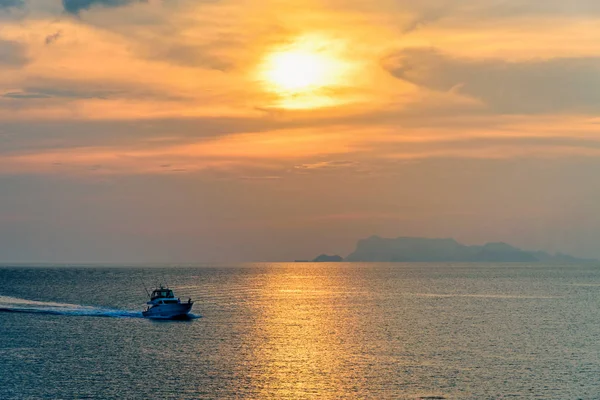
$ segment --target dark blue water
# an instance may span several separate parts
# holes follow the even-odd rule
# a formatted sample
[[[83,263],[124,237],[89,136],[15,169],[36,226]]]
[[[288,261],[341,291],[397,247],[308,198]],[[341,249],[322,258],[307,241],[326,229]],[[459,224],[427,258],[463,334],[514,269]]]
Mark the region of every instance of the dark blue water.
[[[0,267],[0,399],[199,399],[386,399],[431,397],[479,399],[509,398],[572,399],[600,399],[600,268],[594,265],[576,266],[375,264],[257,264],[251,265],[193,268],[56,268]],[[140,317],[146,299],[141,279],[148,284],[167,282],[182,299],[195,298],[194,313],[198,318],[189,321],[155,322]]]

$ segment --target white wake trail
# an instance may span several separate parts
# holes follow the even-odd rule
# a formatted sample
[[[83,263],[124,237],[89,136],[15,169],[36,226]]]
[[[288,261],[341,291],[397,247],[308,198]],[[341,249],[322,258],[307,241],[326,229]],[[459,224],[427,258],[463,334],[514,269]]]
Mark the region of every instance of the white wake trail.
[[[38,301],[5,296],[0,296],[0,312],[27,313],[32,313],[56,315],[79,316],[105,317],[122,318],[142,318],[141,312],[132,311],[108,308],[95,307],[64,303],[48,302]]]

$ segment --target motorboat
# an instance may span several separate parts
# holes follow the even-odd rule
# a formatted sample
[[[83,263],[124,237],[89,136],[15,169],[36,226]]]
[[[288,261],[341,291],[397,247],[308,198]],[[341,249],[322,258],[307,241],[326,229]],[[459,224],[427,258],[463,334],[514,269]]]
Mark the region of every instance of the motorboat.
[[[173,291],[167,287],[160,286],[149,294],[150,300],[146,303],[148,306],[142,313],[144,317],[156,319],[187,319],[194,303],[190,298],[187,302],[181,302],[181,298],[175,298]]]

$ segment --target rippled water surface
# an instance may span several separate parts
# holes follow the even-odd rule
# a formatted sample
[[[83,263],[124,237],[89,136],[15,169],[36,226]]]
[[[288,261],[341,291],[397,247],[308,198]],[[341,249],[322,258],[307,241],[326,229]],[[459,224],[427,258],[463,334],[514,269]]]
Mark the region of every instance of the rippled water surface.
[[[183,268],[82,268],[0,267],[0,399],[107,398],[148,399],[342,399],[455,398],[490,399],[508,397],[552,399],[600,399],[600,268],[594,265],[576,266],[384,264],[307,264],[295,263]],[[184,301],[190,296],[197,301],[193,309],[195,320],[160,322],[140,318],[146,297],[141,280],[148,285],[166,281]]]

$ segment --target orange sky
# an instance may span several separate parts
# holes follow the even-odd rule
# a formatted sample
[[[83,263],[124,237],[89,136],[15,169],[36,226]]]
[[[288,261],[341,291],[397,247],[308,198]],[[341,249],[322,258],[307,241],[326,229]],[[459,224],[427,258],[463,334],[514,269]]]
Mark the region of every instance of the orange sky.
[[[502,240],[523,247],[600,257],[594,237],[600,235],[600,216],[595,207],[600,196],[598,179],[600,148],[600,3],[589,0],[531,2],[524,0],[326,1],[214,1],[0,0],[0,261],[242,261],[308,258],[324,251],[347,254],[357,239],[371,235],[453,237],[468,243]]]

